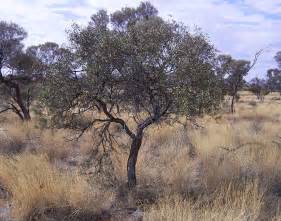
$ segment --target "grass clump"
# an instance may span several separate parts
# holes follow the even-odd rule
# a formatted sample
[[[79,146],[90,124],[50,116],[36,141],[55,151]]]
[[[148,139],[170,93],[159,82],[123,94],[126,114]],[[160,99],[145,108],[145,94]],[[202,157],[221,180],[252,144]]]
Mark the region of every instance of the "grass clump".
[[[71,208],[77,211],[91,211],[91,213],[98,213],[108,205],[112,196],[112,194],[108,192],[104,192],[97,188],[90,187],[86,180],[76,172],[62,172],[52,165],[50,164],[45,155],[22,154],[12,158],[10,157],[0,156],[0,180],[10,193],[11,197],[12,211],[12,216],[17,220],[31,220],[34,215],[43,214],[47,211],[60,208],[63,209]]]

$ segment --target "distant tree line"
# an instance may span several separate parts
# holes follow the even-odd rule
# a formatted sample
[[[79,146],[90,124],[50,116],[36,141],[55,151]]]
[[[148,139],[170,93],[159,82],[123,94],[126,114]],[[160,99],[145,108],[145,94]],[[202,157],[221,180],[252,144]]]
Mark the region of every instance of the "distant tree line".
[[[88,25],[84,26],[74,24],[68,33],[69,41],[67,47],[62,47],[55,43],[49,42],[36,46],[24,47],[23,40],[28,36],[24,29],[16,24],[0,21],[0,85],[1,107],[0,112],[12,111],[24,121],[31,120],[30,107],[37,107],[48,111],[50,125],[57,128],[67,128],[78,131],[80,136],[86,131],[91,130],[100,135],[100,144],[111,143],[113,135],[110,129],[111,125],[118,124],[131,141],[131,145],[127,165],[128,186],[133,188],[136,184],[136,164],[138,155],[146,129],[152,125],[161,122],[173,122],[183,115],[188,118],[209,113],[215,113],[227,95],[231,97],[230,111],[235,112],[235,102],[238,98],[238,91],[246,86],[261,99],[269,91],[281,91],[281,69],[270,69],[266,80],[254,79],[249,83],[245,82],[245,77],[256,63],[261,51],[255,54],[253,61],[237,60],[228,55],[220,55],[204,34],[200,31],[190,32],[188,28],[182,24],[175,21],[167,21],[160,17],[156,8],[148,2],[143,2],[136,8],[123,8],[111,14],[104,10],[99,11],[91,17]],[[281,68],[281,51],[275,58]]]
[[[257,77],[253,79],[245,84],[245,89],[246,89],[252,92],[256,95],[258,99],[262,101],[263,100],[265,95],[269,94],[271,92],[277,92],[281,93],[281,52],[278,52],[275,57],[274,57],[277,64],[277,68],[273,69],[269,69],[265,78],[259,78]]]

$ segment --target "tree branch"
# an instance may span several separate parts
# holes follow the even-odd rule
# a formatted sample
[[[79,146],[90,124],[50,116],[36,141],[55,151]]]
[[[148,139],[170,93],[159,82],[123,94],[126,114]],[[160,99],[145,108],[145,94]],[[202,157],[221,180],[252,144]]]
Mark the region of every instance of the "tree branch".
[[[2,110],[0,110],[0,114],[6,112],[10,110],[13,110],[13,108],[8,107]]]
[[[123,119],[115,117],[108,111],[106,103],[105,103],[101,100],[100,99],[96,99],[96,100],[101,107],[101,108],[106,116],[108,117],[111,122],[114,122],[120,124],[124,129],[127,134],[133,139],[135,138],[135,134],[131,131]]]
[[[263,52],[265,50],[261,49],[257,52],[256,53],[254,57],[254,59],[248,70],[248,72],[255,66],[258,60],[258,59]]]

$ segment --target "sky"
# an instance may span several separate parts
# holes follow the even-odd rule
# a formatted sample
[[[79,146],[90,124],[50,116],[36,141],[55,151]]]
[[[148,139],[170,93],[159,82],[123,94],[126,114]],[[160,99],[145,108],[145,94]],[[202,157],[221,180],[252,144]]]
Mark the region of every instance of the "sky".
[[[160,16],[170,20],[171,18],[183,23],[191,28],[197,27],[201,28],[203,32],[207,34],[210,40],[221,53],[231,54],[234,58],[252,60],[256,52],[262,48],[264,51],[255,67],[251,72],[247,78],[248,79],[255,77],[265,77],[267,69],[277,67],[273,58],[277,51],[281,51],[281,0],[151,0],[150,2],[158,9]],[[101,9],[106,9],[109,13],[127,6],[132,7],[138,6],[141,1],[125,0],[0,0],[0,20],[15,22],[23,27],[29,33],[25,43],[28,45],[35,45],[49,41],[53,41],[61,44],[67,42],[66,30],[75,22],[79,24],[87,24],[91,15]]]

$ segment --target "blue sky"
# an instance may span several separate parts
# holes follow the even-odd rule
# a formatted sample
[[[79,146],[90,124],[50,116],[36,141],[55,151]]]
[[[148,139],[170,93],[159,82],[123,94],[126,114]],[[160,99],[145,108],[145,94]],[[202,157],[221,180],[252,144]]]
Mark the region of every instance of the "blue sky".
[[[196,26],[200,27],[203,32],[207,33],[210,39],[221,52],[230,54],[237,58],[241,58],[251,60],[258,49],[266,49],[255,68],[250,74],[248,79],[258,76],[264,76],[267,69],[276,66],[273,57],[278,50],[281,50],[281,0],[151,0],[151,3],[157,7],[161,16],[167,18],[171,17],[186,24],[192,28]],[[16,22],[22,26],[28,31],[29,35],[26,41],[27,45],[42,43],[46,41],[54,41],[60,43],[66,42],[66,37],[65,30],[69,28],[74,21],[80,24],[87,24],[91,15],[101,8],[106,9],[111,12],[124,6],[137,6],[140,1],[124,0],[18,0],[0,0],[0,19],[3,20]]]

